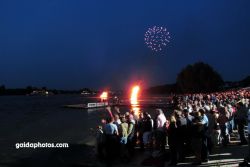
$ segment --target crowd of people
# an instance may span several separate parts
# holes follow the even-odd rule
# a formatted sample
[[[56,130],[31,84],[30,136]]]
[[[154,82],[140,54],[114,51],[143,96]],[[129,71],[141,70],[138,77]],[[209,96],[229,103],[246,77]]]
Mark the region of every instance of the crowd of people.
[[[170,165],[176,165],[180,162],[184,162],[186,156],[193,154],[195,158],[194,164],[198,165],[209,160],[209,156],[213,151],[215,145],[227,146],[230,142],[230,136],[233,131],[238,130],[240,145],[246,145],[248,142],[245,135],[244,128],[248,122],[248,112],[250,112],[249,106],[250,91],[242,89],[243,90],[234,90],[223,92],[219,92],[208,94],[189,94],[173,96],[171,98],[172,107],[170,111],[164,113],[162,109],[155,109],[156,113],[154,118],[147,112],[141,111],[137,116],[133,111],[122,114],[116,106],[114,113],[109,106],[107,109],[110,115],[103,121],[103,126],[98,126],[97,135],[97,148],[99,158],[105,160],[110,167],[115,158],[121,158],[122,161],[127,162],[133,157],[135,147],[138,146],[141,151],[147,150],[156,150],[164,154],[166,146],[169,146],[170,154]]]

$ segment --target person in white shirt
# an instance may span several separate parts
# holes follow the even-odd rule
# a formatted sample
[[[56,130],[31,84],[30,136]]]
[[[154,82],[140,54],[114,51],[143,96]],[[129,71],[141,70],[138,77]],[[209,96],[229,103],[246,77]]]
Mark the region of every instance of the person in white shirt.
[[[165,149],[166,142],[166,138],[165,127],[167,119],[166,118],[162,110],[163,109],[156,109],[157,115],[155,122],[155,138],[156,148],[161,149],[159,150],[164,151]]]

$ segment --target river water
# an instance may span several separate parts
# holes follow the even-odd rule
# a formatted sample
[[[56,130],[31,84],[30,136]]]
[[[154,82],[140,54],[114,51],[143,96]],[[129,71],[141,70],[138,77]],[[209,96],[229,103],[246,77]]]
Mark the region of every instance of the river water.
[[[109,114],[102,108],[93,110],[64,108],[63,105],[85,103],[90,99],[79,95],[55,95],[53,96],[0,96],[0,163],[8,163],[22,157],[28,156],[37,150],[31,149],[15,149],[15,143],[26,142],[58,142],[74,144],[79,144],[81,143],[89,145],[94,145],[94,137],[91,129],[95,129],[96,126],[101,124],[101,119]],[[121,108],[121,112],[125,112],[131,109],[127,107]],[[148,108],[147,111],[153,114],[153,109]]]

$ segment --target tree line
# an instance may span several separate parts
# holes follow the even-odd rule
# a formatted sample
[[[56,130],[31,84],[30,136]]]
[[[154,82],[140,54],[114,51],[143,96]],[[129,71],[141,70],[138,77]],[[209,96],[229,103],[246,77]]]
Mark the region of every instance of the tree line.
[[[224,82],[220,74],[216,71],[208,64],[202,62],[198,62],[193,64],[189,65],[182,69],[178,75],[175,84],[169,84],[151,87],[145,91],[149,93],[165,94],[166,93],[188,93],[207,92],[211,92],[228,89],[234,88],[245,87],[250,86],[250,76],[249,76],[242,80],[237,82]],[[0,85],[0,95],[25,95],[30,93],[35,90],[47,90],[47,88],[45,87],[40,88],[29,86],[25,88],[11,89],[7,89],[4,85]],[[74,93],[78,94],[85,90],[86,91],[92,91],[88,88],[84,88],[79,90],[58,90],[54,89],[49,91],[55,94],[74,94]]]
[[[176,82],[173,84],[169,84],[158,86],[152,87],[147,90],[148,93],[155,93],[159,94],[168,93],[195,93],[204,92],[202,93],[218,91],[228,89],[250,86],[250,76],[249,76],[242,80],[237,82],[225,82],[222,78],[220,74],[216,71],[208,64],[202,62],[198,62],[191,65],[188,65],[184,68],[181,71],[177,76]]]

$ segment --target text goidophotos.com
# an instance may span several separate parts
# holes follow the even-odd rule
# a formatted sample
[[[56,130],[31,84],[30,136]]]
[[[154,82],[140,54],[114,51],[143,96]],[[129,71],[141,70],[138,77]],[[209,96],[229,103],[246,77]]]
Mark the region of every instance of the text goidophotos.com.
[[[24,142],[20,143],[16,143],[15,145],[16,149],[25,148],[34,148],[32,149],[41,148],[68,148],[69,146],[69,144],[67,143],[43,143],[39,142],[33,143],[27,142]]]

